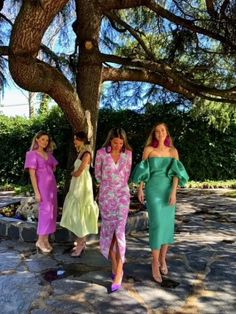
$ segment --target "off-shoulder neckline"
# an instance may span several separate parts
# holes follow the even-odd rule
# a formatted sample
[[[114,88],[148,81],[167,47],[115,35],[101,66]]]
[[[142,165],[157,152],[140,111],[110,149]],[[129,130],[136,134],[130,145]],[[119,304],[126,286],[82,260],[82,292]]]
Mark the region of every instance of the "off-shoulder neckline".
[[[156,158],[160,159],[163,158],[167,159],[167,158],[171,159],[175,159],[178,160],[176,158],[168,156],[161,157],[157,156],[153,156],[155,157],[150,157],[145,160],[148,160]]]

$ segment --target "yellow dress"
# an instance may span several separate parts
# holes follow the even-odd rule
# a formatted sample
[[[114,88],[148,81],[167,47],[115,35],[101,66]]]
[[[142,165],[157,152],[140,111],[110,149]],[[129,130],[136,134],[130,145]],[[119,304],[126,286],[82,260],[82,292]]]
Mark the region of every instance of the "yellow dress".
[[[76,177],[72,177],[69,190],[64,202],[62,216],[60,224],[61,226],[66,228],[73,232],[77,237],[81,238],[89,234],[98,234],[98,221],[99,209],[97,204],[94,200],[92,180],[89,170],[89,164],[82,172],[80,176]],[[78,157],[74,164],[74,169],[77,170],[82,162]]]

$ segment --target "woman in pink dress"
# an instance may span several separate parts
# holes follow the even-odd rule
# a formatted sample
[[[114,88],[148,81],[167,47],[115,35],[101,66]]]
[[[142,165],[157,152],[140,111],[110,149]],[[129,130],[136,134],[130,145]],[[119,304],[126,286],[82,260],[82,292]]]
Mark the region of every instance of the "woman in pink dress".
[[[48,134],[43,131],[39,131],[33,139],[30,150],[26,154],[25,167],[29,172],[36,200],[39,204],[38,226],[37,229],[38,239],[36,243],[36,248],[40,250],[43,253],[49,253],[52,251],[52,247],[49,242],[48,236],[56,231],[57,206],[57,187],[54,172],[58,163],[52,154],[53,144]]]
[[[97,151],[95,163],[95,177],[100,184],[99,191],[99,204],[102,220],[100,236],[100,246],[102,254],[108,259],[110,256],[112,264],[112,276],[113,282],[109,292],[120,290],[123,276],[123,264],[125,260],[126,241],[125,236],[125,228],[129,209],[130,197],[128,182],[131,169],[132,159],[132,154],[131,149],[128,143],[125,131],[120,128],[115,128],[110,131],[106,140],[102,148]]]

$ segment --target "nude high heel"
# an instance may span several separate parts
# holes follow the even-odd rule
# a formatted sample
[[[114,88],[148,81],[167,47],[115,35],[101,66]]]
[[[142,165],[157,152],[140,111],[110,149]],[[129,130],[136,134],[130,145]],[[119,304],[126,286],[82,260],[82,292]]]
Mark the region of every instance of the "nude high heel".
[[[80,244],[76,244],[78,245],[73,248],[73,252],[71,253],[71,257],[82,257],[80,256],[84,253],[86,245],[86,242],[85,241]]]
[[[154,266],[153,262],[152,264],[152,274],[154,281],[158,283],[159,284],[163,283],[162,282],[162,279],[161,274],[159,268],[159,264],[158,264]]]
[[[47,254],[51,252],[53,250],[45,247],[40,246],[39,243],[36,242],[35,246],[36,245],[37,254],[38,253]]]

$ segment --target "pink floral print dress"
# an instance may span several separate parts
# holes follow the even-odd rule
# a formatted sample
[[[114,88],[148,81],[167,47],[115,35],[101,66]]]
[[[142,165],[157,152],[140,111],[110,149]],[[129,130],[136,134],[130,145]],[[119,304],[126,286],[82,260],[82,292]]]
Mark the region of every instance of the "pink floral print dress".
[[[125,230],[129,208],[130,200],[130,196],[128,184],[128,181],[130,174],[132,162],[132,152],[128,150],[122,153],[121,153],[119,161],[115,163],[111,155],[105,148],[102,148],[97,151],[95,162],[95,177],[100,184],[99,191],[99,204],[102,220],[100,236],[100,245],[101,253],[108,259],[109,255],[109,251],[114,233],[115,233],[122,261],[124,262],[125,258],[126,245]]]

